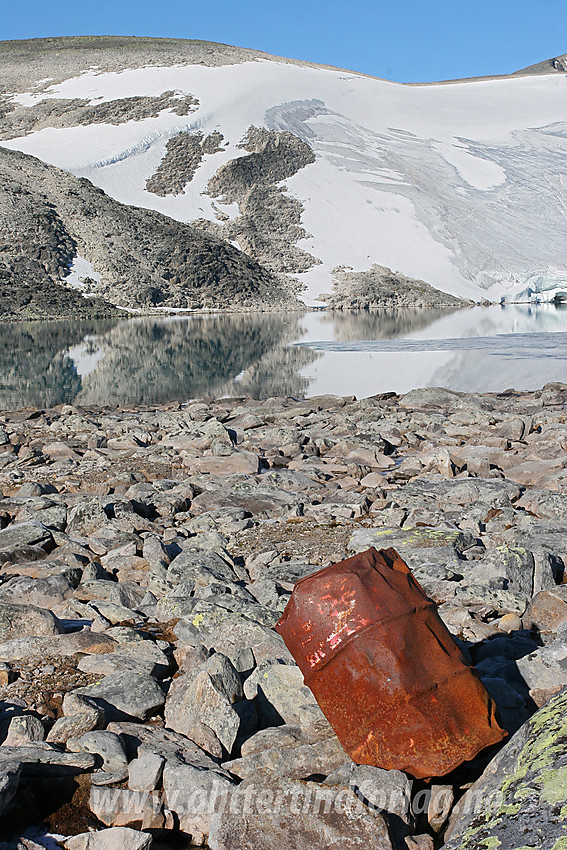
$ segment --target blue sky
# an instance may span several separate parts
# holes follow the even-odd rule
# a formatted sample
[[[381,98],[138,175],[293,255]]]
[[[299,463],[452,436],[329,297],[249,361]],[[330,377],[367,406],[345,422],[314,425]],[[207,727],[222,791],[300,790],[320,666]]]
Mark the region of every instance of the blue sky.
[[[85,0],[0,0],[0,40],[83,34],[139,35],[205,39],[259,49],[273,54],[339,66],[402,82],[424,81],[511,72],[567,51],[567,5],[564,0],[399,0],[245,0]]]

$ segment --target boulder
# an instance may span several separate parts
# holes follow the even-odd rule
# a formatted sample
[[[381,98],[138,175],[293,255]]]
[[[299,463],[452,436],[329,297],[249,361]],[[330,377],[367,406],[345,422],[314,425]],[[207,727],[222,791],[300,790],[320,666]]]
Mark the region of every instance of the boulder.
[[[167,571],[168,584],[173,585],[191,580],[197,586],[206,586],[213,581],[222,582],[237,582],[239,578],[231,564],[219,553],[195,546],[184,550],[173,559]]]
[[[62,574],[38,578],[31,578],[26,576],[16,577],[8,581],[0,587],[0,601],[32,605],[40,607],[50,609],[72,596],[74,591],[74,586],[67,576]]]
[[[220,769],[203,769],[191,764],[185,764],[169,760],[164,767],[163,778],[164,800],[168,808],[177,814],[180,829],[191,837],[191,844],[199,846],[204,844],[209,834],[216,811],[223,806],[228,794],[234,787],[231,778]],[[242,843],[236,842],[233,847],[250,847],[246,842]]]
[[[145,720],[159,712],[165,703],[165,695],[162,689],[152,677],[144,673],[131,671],[125,671],[106,676],[98,683],[75,690],[75,694],[90,697],[96,705],[103,709],[108,720],[128,720],[134,718]]]
[[[564,746],[566,732],[567,690],[563,690],[530,718],[490,763],[481,776],[466,793],[454,809],[446,834],[443,850],[477,850],[482,847],[509,850],[522,847],[536,847],[540,850],[558,850],[565,844],[565,814],[567,802],[567,753]]]
[[[123,773],[122,780],[127,774],[128,761],[121,741],[118,735],[109,731],[90,731],[77,738],[67,740],[67,749],[71,752],[84,752],[99,756],[102,763],[102,769],[109,773]]]
[[[98,634],[85,630],[84,631],[46,636],[30,636],[18,638],[13,638],[0,644],[0,660],[8,662],[36,659],[44,659],[48,657],[62,658],[72,656],[79,653],[84,655],[112,653],[118,645],[110,635]]]
[[[108,725],[108,730],[117,733],[123,742],[129,759],[134,759],[149,751],[161,756],[169,762],[190,764],[202,770],[213,770],[218,768],[218,763],[209,756],[192,741],[185,736],[170,729],[153,726],[146,726],[139,723],[125,722],[113,722]]]
[[[14,797],[18,788],[21,770],[21,763],[15,759],[13,762],[0,761],[0,817]]]
[[[7,641],[13,638],[18,638],[24,635],[42,636],[47,635],[59,635],[63,630],[57,618],[48,610],[34,606],[0,601],[0,641]]]
[[[52,532],[42,524],[34,521],[19,523],[13,523],[5,528],[0,530],[0,554],[8,556],[16,555],[19,550],[25,550],[25,547],[32,546],[39,546],[43,547],[53,543]]]
[[[527,515],[519,518],[503,535],[505,542],[513,546],[519,546],[530,552],[534,559],[534,571],[533,594],[545,589],[552,590],[563,580],[563,576],[567,568],[567,523],[563,522],[561,515],[552,520],[546,519],[539,519]]]
[[[551,696],[567,686],[567,623],[561,626],[554,641],[550,644],[539,648],[530,654],[518,659],[517,666],[520,673],[529,689],[529,694],[535,704],[541,707]]]
[[[30,742],[41,741],[45,741],[45,729],[40,719],[30,714],[21,715],[13,717],[9,725],[7,735],[1,746],[16,746],[29,744]]]
[[[364,803],[374,810],[385,814],[393,832],[397,833],[400,839],[407,833],[408,829],[400,829],[402,823],[406,827],[412,827],[414,823],[414,816],[412,812],[411,802],[412,782],[405,773],[397,770],[386,770],[370,765],[355,765],[350,760],[327,777],[324,784],[333,786],[338,785],[348,785]]]
[[[224,457],[206,456],[190,463],[190,465],[202,473],[211,473],[217,476],[229,476],[237,474],[256,474],[259,470],[260,459],[257,455],[250,452],[242,451],[237,450]]]
[[[165,763],[165,759],[157,753],[148,751],[143,753],[137,758],[133,759],[128,766],[128,785],[131,790],[146,791],[152,791],[158,788],[161,780]]]
[[[135,826],[141,829],[162,829],[165,825],[165,818],[163,810],[163,804],[158,793],[133,791],[128,789],[104,788],[93,786],[90,791],[89,807],[93,814],[106,826],[123,827]]]
[[[523,627],[527,629],[533,629],[545,640],[553,639],[561,625],[567,622],[567,586],[559,586],[552,589],[539,591],[530,602],[522,618]]]
[[[259,718],[263,726],[276,726],[282,723],[291,724],[300,723],[305,714],[304,707],[309,704],[318,708],[315,698],[310,690],[304,683],[303,676],[298,666],[266,661],[259,665],[247,679],[244,688],[244,693],[248,699],[257,698]]]
[[[471,546],[474,540],[471,534],[455,529],[426,527],[394,528],[381,527],[368,529],[362,528],[355,531],[349,541],[348,548],[351,553],[359,553],[373,546],[379,549],[392,547],[396,549],[412,570],[416,570],[418,581],[424,579],[424,590],[428,591],[427,577],[452,581],[461,577],[462,562],[459,557],[460,553]],[[418,572],[423,567],[427,568],[427,572]],[[448,568],[452,573],[447,575]]]
[[[393,850],[386,821],[382,814],[368,808],[348,786],[331,786],[279,777],[262,775],[259,779],[246,781],[228,793],[225,807],[213,815],[208,842],[210,850],[228,850],[245,847],[249,850],[279,850],[283,847],[292,847],[296,850],[312,850],[317,847],[339,847],[344,850]]]
[[[168,694],[165,709],[166,724],[174,730],[184,734],[212,755],[221,758],[225,752],[230,755],[240,727],[240,717],[232,705],[242,699],[242,689],[239,674],[228,658],[221,653],[216,653],[194,670],[181,676],[174,680]]]

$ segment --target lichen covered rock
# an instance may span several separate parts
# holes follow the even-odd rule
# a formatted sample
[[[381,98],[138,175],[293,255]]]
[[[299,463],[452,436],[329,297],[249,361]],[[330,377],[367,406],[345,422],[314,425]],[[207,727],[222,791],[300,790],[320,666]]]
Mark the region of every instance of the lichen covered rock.
[[[552,699],[527,721],[511,740],[490,763],[483,774],[464,796],[454,813],[448,831],[444,850],[524,850],[533,847],[542,850],[563,850],[567,845],[567,751],[564,745],[567,737],[567,688]]]

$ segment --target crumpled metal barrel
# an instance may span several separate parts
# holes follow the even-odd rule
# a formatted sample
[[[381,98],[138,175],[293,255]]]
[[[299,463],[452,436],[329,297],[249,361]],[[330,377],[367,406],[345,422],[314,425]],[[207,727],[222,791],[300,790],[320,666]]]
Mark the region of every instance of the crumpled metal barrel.
[[[300,668],[307,683],[347,753],[357,763],[407,771],[417,778],[442,776],[506,736],[497,719],[495,706],[480,680],[475,676],[438,614],[435,603],[429,599],[395,549],[371,549],[305,577],[296,584],[287,607],[276,626]]]

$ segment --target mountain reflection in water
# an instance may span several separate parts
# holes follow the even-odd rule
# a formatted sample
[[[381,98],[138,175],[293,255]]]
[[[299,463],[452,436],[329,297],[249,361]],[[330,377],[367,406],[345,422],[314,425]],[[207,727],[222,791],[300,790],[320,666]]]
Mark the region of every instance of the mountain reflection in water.
[[[123,320],[68,322],[0,323],[0,408],[47,407],[70,402],[88,405],[130,405],[182,401],[202,396],[303,397],[327,392],[361,397],[389,390],[404,392],[416,386],[441,385],[464,391],[498,391],[514,385],[518,389],[535,389],[549,381],[565,379],[567,372],[567,349],[563,356],[567,329],[567,311],[548,305],[511,305],[453,311],[417,309],[347,312],[318,312],[146,317]]]
[[[207,395],[305,395],[308,381],[299,375],[299,370],[317,358],[317,353],[288,345],[302,337],[300,326],[301,314],[269,314],[145,318],[110,322],[40,322],[0,324],[0,407],[53,406],[62,403],[113,405],[166,402]]]

